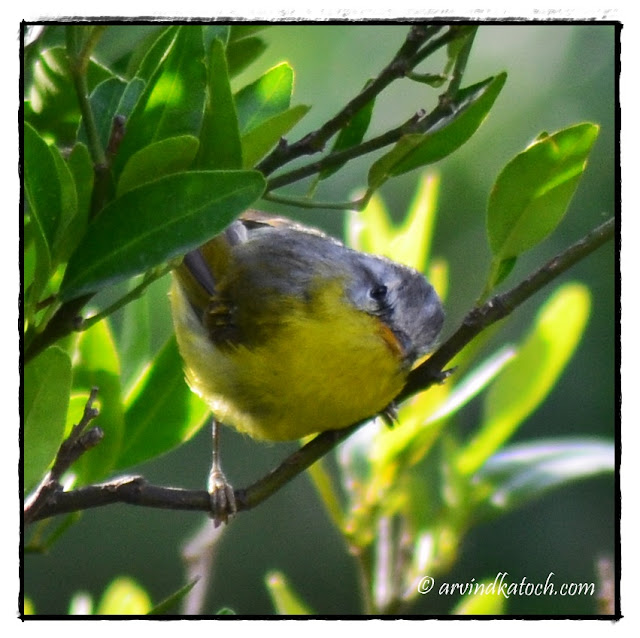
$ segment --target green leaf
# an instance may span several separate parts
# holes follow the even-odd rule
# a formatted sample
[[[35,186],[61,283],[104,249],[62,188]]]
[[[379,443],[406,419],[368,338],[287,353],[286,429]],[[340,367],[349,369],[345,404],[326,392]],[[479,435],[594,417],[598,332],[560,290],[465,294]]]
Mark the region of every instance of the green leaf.
[[[376,190],[389,178],[438,161],[454,152],[470,138],[484,121],[506,81],[506,72],[466,88],[459,91],[455,101],[451,104],[440,107],[446,114],[438,119],[436,125],[423,134],[408,134],[401,138],[393,149],[376,161],[369,170],[368,183],[370,190]]]
[[[242,148],[243,164],[245,168],[252,168],[279,140],[286,133],[309,111],[310,107],[305,105],[297,105],[266,120],[242,136]]]
[[[198,160],[198,167],[205,169],[238,169],[242,167],[242,149],[234,101],[229,79],[223,43],[217,39],[211,44],[208,72],[208,99],[201,136],[201,145]]]
[[[225,46],[228,41],[231,27],[229,25],[219,24],[211,24],[203,25],[203,38],[205,51],[210,50],[213,41],[217,39]]]
[[[33,74],[34,80],[29,93],[30,111],[24,115],[41,132],[54,136],[58,144],[65,145],[73,143],[80,118],[80,112],[75,89],[71,76],[65,47],[55,47],[42,52],[35,62]],[[89,93],[100,83],[113,75],[110,71],[91,59],[86,73]]]
[[[73,148],[67,161],[67,165],[75,184],[77,204],[77,212],[64,232],[64,238],[61,238],[58,250],[61,263],[67,261],[70,255],[75,249],[85,233],[89,216],[94,177],[94,171],[88,148],[83,144],[78,143]]]
[[[124,425],[120,378],[120,366],[118,352],[108,322],[101,321],[79,335],[76,344],[74,360],[73,389],[74,395],[82,395],[85,401],[80,405],[73,403],[77,411],[73,414],[70,409],[67,418],[67,428],[73,423],[78,423],[82,415],[82,410],[92,388],[98,387],[98,396],[94,407],[98,407],[100,415],[90,424],[98,426],[104,431],[104,438],[96,447],[83,454],[72,467],[82,483],[94,482],[105,478],[113,469],[115,461],[121,449]]]
[[[86,145],[78,143],[73,148],[68,158],[67,164],[75,182],[78,211],[78,218],[88,219],[92,191],[93,187],[94,175],[93,167],[90,155]],[[74,223],[78,223],[76,218]]]
[[[236,23],[231,25],[229,36],[229,44],[245,38],[247,38],[271,26],[270,24],[242,24]]]
[[[175,612],[176,608],[193,588],[198,581],[198,579],[196,578],[182,587],[159,603],[148,612],[148,615],[160,615]]]
[[[148,50],[135,73],[135,76],[147,83],[151,80],[154,74],[163,60],[171,49],[177,35],[179,26],[170,26],[159,32],[155,40]]]
[[[151,610],[152,606],[151,600],[148,594],[139,584],[129,577],[120,577],[113,580],[104,592],[96,610],[96,615],[145,615]]]
[[[33,260],[35,264],[33,278],[25,300],[25,317],[27,322],[31,321],[35,312],[35,308],[47,284],[53,265],[52,246],[61,216],[61,188],[56,163],[49,147],[30,125],[25,122],[24,129],[24,172],[23,183],[26,200],[30,213],[30,225],[34,243],[35,254]]]
[[[144,367],[148,365],[151,357],[151,331],[149,294],[144,294],[124,306],[118,345],[119,352],[123,353],[121,363],[121,378],[123,387],[128,394],[130,382],[141,373]],[[130,281],[129,290],[135,288],[140,282],[140,278],[136,278]]]
[[[226,54],[230,77],[234,77],[240,73],[265,52],[267,45],[261,38],[249,37],[229,42],[226,48]]]
[[[68,166],[56,146],[50,147],[56,167],[60,189],[60,207],[61,213],[52,250],[53,261],[57,264],[66,261],[72,248],[71,243],[74,232],[72,228],[74,224],[78,209],[77,191],[73,176]]]
[[[90,95],[89,100],[100,142],[103,149],[107,147],[109,141],[114,115],[126,89],[127,84],[123,79],[112,77],[98,85]],[[81,119],[77,136],[78,141],[84,144],[88,144],[88,139],[83,119]]]
[[[292,588],[283,574],[276,571],[272,571],[267,574],[265,581],[273,604],[277,614],[282,615],[312,615],[313,613]]]
[[[540,310],[531,331],[513,361],[505,368],[489,390],[485,400],[482,427],[460,453],[457,459],[458,470],[463,474],[469,475],[477,471],[488,458],[497,451],[527,417],[541,404],[552,389],[576,348],[583,334],[590,310],[590,296],[587,288],[579,284],[566,284],[557,290]]]
[[[27,493],[42,479],[47,469],[54,459],[64,436],[65,422],[71,384],[71,364],[69,356],[63,350],[54,346],[46,350],[25,366],[23,383],[24,395],[24,488]]]
[[[209,414],[209,408],[188,388],[184,377],[183,364],[174,336],[165,345],[135,388],[132,398],[128,400],[125,413],[126,429],[122,451],[116,465],[120,469],[127,468],[171,450],[190,438],[204,425]]]
[[[198,139],[189,135],[185,135],[165,139],[151,144],[141,149],[132,155],[122,171],[117,188],[117,197],[121,196],[129,190],[153,181],[167,175],[186,171],[194,161],[199,145]]]
[[[499,260],[493,260],[491,266],[487,291],[487,293],[505,280],[512,271],[517,261],[517,257],[508,257],[510,258]]]
[[[451,612],[452,616],[477,615],[503,615],[506,610],[506,599],[500,589],[501,581],[496,581],[484,580],[476,583],[469,583],[469,591],[454,608]]]
[[[24,128],[24,188],[30,211],[32,220],[41,231],[48,247],[52,247],[62,215],[62,189],[57,165],[52,150],[40,135],[29,124],[25,123]]]
[[[615,452],[613,444],[609,441],[591,438],[538,440],[510,446],[490,457],[476,475],[478,479],[491,485],[491,491],[488,497],[490,506],[502,509],[520,505],[556,487],[602,473],[611,473],[615,471]]]
[[[340,131],[331,150],[331,153],[342,151],[357,145],[363,140],[370,123],[375,102],[375,98],[368,102],[352,116],[344,127]],[[347,162],[345,161],[327,168],[320,172],[318,176],[319,179],[325,179],[341,168]],[[368,81],[365,88],[369,83]]]
[[[60,292],[62,300],[68,300],[137,274],[184,253],[208,240],[224,228],[262,194],[265,186],[264,179],[260,173],[247,171],[204,171],[180,173],[166,176],[127,192],[107,205],[100,215],[90,224],[85,240],[70,258]]]
[[[586,166],[586,162],[598,134],[599,126],[588,123],[583,123],[562,130],[550,136],[543,136],[507,164],[498,177],[489,196],[487,222],[490,247],[496,261],[518,256],[538,243],[553,231],[564,215]]]
[[[293,87],[293,70],[289,64],[281,63],[270,70],[257,80],[239,91],[235,97],[236,108],[241,134],[244,135],[272,117],[281,113],[289,108]]]
[[[203,61],[204,51],[201,26],[188,25],[180,27],[168,53],[147,84],[136,104],[127,123],[127,131],[114,162],[114,172],[117,176],[132,155],[149,144],[171,137],[183,135],[199,136],[205,104],[206,72]]]

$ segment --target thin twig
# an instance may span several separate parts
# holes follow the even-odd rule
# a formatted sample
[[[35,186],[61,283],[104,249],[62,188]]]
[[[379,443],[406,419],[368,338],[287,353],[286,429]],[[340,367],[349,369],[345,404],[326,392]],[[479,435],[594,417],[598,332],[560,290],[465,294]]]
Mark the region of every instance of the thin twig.
[[[610,219],[551,260],[509,291],[494,297],[480,307],[475,308],[469,313],[455,333],[437,349],[427,361],[411,373],[405,387],[396,400],[400,401],[441,381],[446,374],[444,366],[476,336],[491,325],[505,317],[539,290],[614,237],[614,220]],[[55,491],[31,517],[29,522],[57,515],[118,502],[148,507],[182,510],[210,511],[210,495],[204,490],[189,490],[149,485],[141,476],[126,476],[98,485],[92,485],[67,492]],[[371,417],[344,429],[329,431],[320,434],[286,459],[280,466],[247,488],[236,490],[235,494],[238,511],[247,510],[259,505],[368,421]]]
[[[265,176],[287,163],[299,157],[321,151],[331,137],[350,121],[354,114],[377,96],[392,82],[402,77],[423,59],[460,35],[453,27],[440,37],[425,45],[443,26],[435,26],[415,25],[410,30],[405,41],[392,60],[371,83],[370,83],[337,114],[315,131],[306,135],[296,143],[278,145],[257,167]]]
[[[62,489],[60,482],[62,476],[79,457],[100,442],[104,436],[101,429],[97,427],[87,430],[89,423],[98,416],[99,411],[92,407],[99,389],[93,388],[86,403],[83,415],[78,424],[73,427],[71,433],[62,443],[58,451],[52,467],[26,504],[24,508],[24,520],[26,524],[38,519],[38,515],[46,506],[54,494]]]

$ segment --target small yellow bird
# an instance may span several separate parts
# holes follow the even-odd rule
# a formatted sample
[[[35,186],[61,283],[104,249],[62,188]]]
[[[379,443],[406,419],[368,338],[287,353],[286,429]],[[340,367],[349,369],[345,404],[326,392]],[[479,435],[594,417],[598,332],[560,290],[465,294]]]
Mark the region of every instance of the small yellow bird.
[[[187,255],[172,276],[171,305],[177,339],[190,387],[208,403],[216,420],[258,439],[277,441],[297,439],[313,433],[342,428],[384,411],[402,389],[413,364],[432,348],[445,319],[441,303],[431,284],[419,272],[381,257],[358,252],[315,229],[250,211],[205,245]],[[209,486],[213,494],[225,482],[218,468],[213,468]]]

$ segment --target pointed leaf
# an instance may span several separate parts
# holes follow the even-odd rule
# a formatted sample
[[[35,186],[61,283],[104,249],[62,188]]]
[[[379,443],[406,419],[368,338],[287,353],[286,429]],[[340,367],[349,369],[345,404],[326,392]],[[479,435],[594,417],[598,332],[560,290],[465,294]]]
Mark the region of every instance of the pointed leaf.
[[[120,469],[127,468],[171,450],[190,438],[204,425],[209,414],[209,408],[188,387],[185,380],[182,360],[177,347],[176,340],[172,337],[163,348],[140,381],[134,395],[127,405],[125,416],[126,426],[122,451],[116,465]]]
[[[531,332],[522,345],[518,354],[495,381],[486,397],[482,427],[458,456],[457,465],[460,472],[467,475],[476,472],[488,458],[499,449],[518,427],[542,402],[554,386],[559,376],[570,359],[582,336],[590,310],[590,296],[587,288],[578,284],[567,284],[557,290],[540,310]]]
[[[264,189],[264,179],[260,173],[248,171],[204,171],[172,174],[131,190],[109,203],[98,217],[89,226],[87,238],[70,258],[60,292],[61,298],[67,300],[135,275],[202,244],[219,232],[259,197]]]
[[[74,181],[77,204],[77,212],[67,225],[65,229],[60,231],[61,236],[57,248],[57,257],[60,262],[65,263],[83,237],[87,227],[94,179],[93,165],[87,147],[83,144],[77,143],[70,154],[66,163]]]
[[[200,143],[196,137],[188,135],[172,137],[151,144],[134,153],[125,166],[119,178],[116,197],[120,197],[127,191],[167,175],[185,171],[192,165]]]
[[[242,167],[242,149],[235,106],[230,84],[223,42],[215,38],[212,44],[209,56],[208,81],[208,101],[205,113],[202,132],[200,138],[202,142],[198,159],[198,167],[206,169],[238,169]]]
[[[310,107],[305,105],[298,105],[269,118],[253,128],[242,136],[242,145],[243,167],[252,168],[279,140],[285,134],[309,111]]]
[[[151,80],[154,74],[163,60],[167,55],[171,49],[177,35],[179,26],[169,26],[159,32],[153,43],[149,48],[142,60],[135,74],[136,77],[147,83]]]
[[[124,137],[114,162],[114,173],[118,175],[128,160],[135,152],[152,143],[171,137],[183,135],[199,136],[205,104],[206,72],[203,61],[204,49],[201,26],[188,25],[180,27],[168,51],[146,86],[135,106],[127,123],[127,133]]]
[[[236,108],[241,134],[245,134],[270,118],[288,109],[290,105],[290,101],[293,88],[293,69],[286,63],[281,63],[270,70],[257,80],[239,91],[235,96]]]
[[[52,256],[55,264],[66,261],[71,251],[74,232],[73,228],[78,209],[77,191],[73,176],[67,163],[56,146],[50,147],[58,175],[58,182],[60,186],[60,200],[61,212],[52,249]]]
[[[352,116],[344,127],[340,131],[331,150],[332,153],[342,151],[359,144],[363,139],[369,126],[375,102],[375,99],[368,102]],[[319,179],[325,179],[340,169],[347,162],[345,161],[325,169],[319,173]],[[365,87],[369,84],[368,82]]]
[[[45,141],[29,124],[25,123],[24,128],[24,188],[32,220],[41,231],[47,246],[52,247],[62,214],[62,189],[56,163],[51,149]]]
[[[369,171],[368,182],[370,190],[375,190],[390,177],[399,175],[414,169],[440,160],[454,152],[470,138],[484,121],[506,81],[506,72],[461,90],[460,90],[455,102],[446,107],[450,113],[445,117],[441,117],[433,127],[423,134],[408,134],[401,138],[393,149],[374,163]]]
[[[259,57],[263,54],[267,47],[266,43],[260,38],[252,37],[249,37],[229,42],[226,49],[227,58],[229,69],[229,76],[234,77],[240,73]]]
[[[286,578],[282,573],[273,571],[267,574],[266,583],[273,604],[277,614],[282,615],[309,615],[313,613],[292,589]]]
[[[170,613],[176,613],[176,608],[193,588],[199,580],[196,578],[179,589],[156,605],[148,612],[148,615],[160,615]]]
[[[561,130],[553,135],[543,136],[508,163],[498,177],[489,197],[487,223],[491,249],[496,259],[504,260],[510,257],[516,257],[537,244],[553,231],[564,215],[586,166],[586,162],[598,134],[599,127],[588,122]]]
[[[25,366],[23,383],[24,393],[24,462],[23,466],[25,492],[30,491],[43,478],[47,469],[54,459],[64,436],[65,422],[71,384],[71,363],[68,355],[58,347],[50,347]]]
[[[519,505],[542,494],[551,489],[579,480],[603,473],[613,473],[615,469],[615,452],[613,444],[609,441],[589,438],[580,438],[539,440],[510,446],[490,457],[476,475],[480,479],[491,484],[492,488],[489,497],[490,503],[493,507],[508,508]]]

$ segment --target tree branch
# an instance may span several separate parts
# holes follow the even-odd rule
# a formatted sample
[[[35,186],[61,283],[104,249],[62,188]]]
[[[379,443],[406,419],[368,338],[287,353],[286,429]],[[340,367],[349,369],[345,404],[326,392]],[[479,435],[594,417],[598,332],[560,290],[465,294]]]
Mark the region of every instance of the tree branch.
[[[101,429],[97,427],[86,430],[90,422],[99,415],[98,410],[92,407],[97,395],[97,388],[93,388],[86,403],[83,415],[79,423],[73,427],[72,431],[60,446],[52,467],[26,504],[24,510],[24,522],[28,524],[39,518],[39,514],[51,500],[56,492],[60,492],[62,488],[60,481],[62,476],[79,457],[100,442],[104,435]]]
[[[402,77],[420,62],[443,46],[460,36],[460,29],[451,26],[446,33],[431,42],[426,44],[443,26],[414,25],[410,30],[405,41],[389,64],[380,72],[378,76],[344,107],[341,111],[315,131],[306,135],[298,141],[290,145],[285,142],[280,144],[255,167],[266,176],[285,164],[299,157],[321,151],[329,139],[350,121],[353,115],[379,94],[392,82]]]
[[[476,336],[491,325],[504,318],[535,293],[608,241],[614,237],[614,219],[610,219],[551,260],[509,291],[495,296],[484,304],[470,311],[454,334],[441,345],[426,362],[412,372],[405,387],[398,397],[400,401],[443,380],[445,366]],[[148,507],[181,510],[196,510],[208,512],[210,508],[210,495],[204,490],[191,490],[150,485],[141,476],[124,476],[102,484],[89,486],[66,492],[55,490],[42,501],[37,509],[32,509],[28,519],[25,509],[25,522],[28,523],[49,517],[117,502]],[[328,431],[320,434],[286,459],[280,466],[247,488],[235,491],[238,511],[251,509],[261,503],[345,439],[374,415],[342,430]]]

